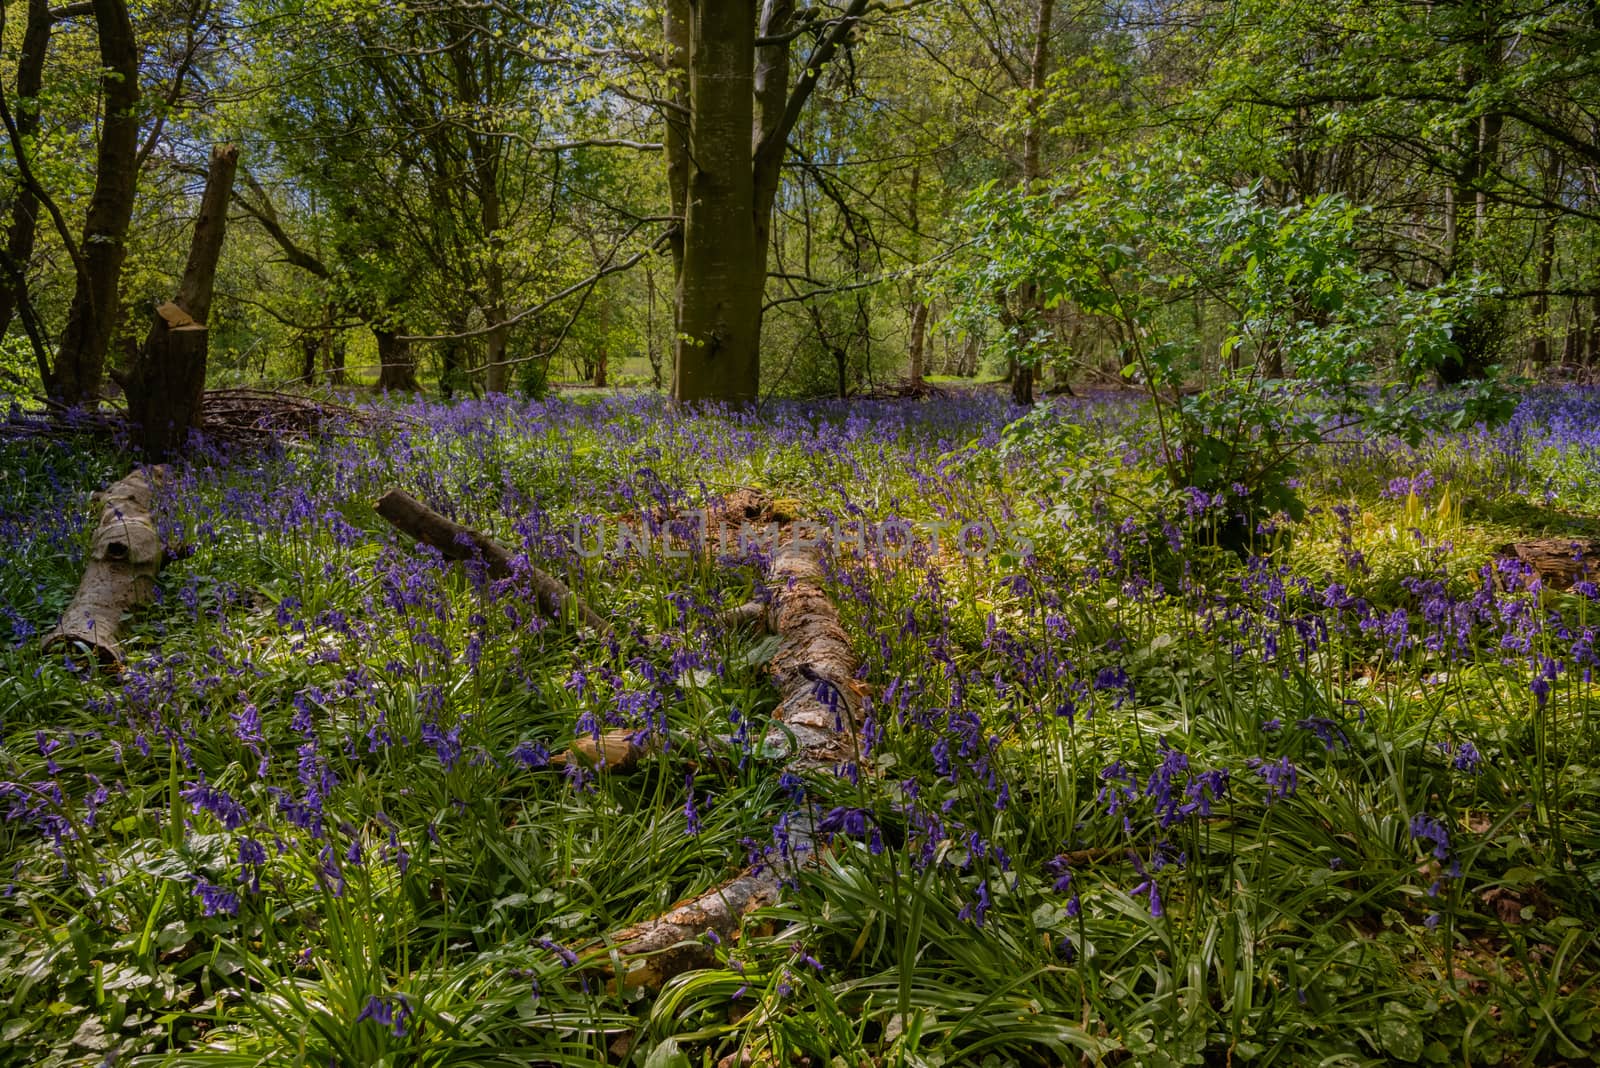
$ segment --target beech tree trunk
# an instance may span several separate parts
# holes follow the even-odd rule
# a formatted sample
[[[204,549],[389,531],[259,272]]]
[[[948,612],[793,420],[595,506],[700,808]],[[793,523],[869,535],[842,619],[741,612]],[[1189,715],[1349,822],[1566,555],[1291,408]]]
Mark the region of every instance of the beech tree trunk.
[[[691,7],[689,160],[690,168],[685,209],[683,264],[679,280],[673,398],[680,402],[755,399],[759,388],[759,334],[765,276],[765,251],[756,242],[754,184],[750,143],[753,126],[755,0],[702,0]]]
[[[682,256],[678,273],[673,398],[679,402],[756,399],[760,387],[759,346],[770,222],[789,136],[821,73],[868,6],[868,0],[851,0],[811,49],[804,72],[789,86],[789,35],[794,23],[794,0],[764,0],[760,17],[761,37],[769,42],[756,48],[757,0],[669,0],[666,19],[669,86],[683,85],[684,69],[673,64],[687,53],[687,146],[678,146],[669,121],[667,148],[669,189],[678,198],[674,166],[685,166]],[[680,44],[687,23],[687,50]]]
[[[104,109],[96,159],[95,182],[87,213],[74,295],[46,389],[53,402],[69,407],[95,404],[101,386],[109,344],[117,317],[120,274],[138,180],[139,98],[138,52],[125,0],[92,0],[103,73],[99,83]]]
[[[909,383],[914,388],[920,389],[923,384],[924,374],[926,327],[929,311],[927,303],[919,301],[913,305],[911,320],[911,334],[909,350]]]
[[[380,369],[377,390],[384,391],[416,392],[419,388],[415,372],[415,359],[410,342],[391,329],[372,328],[376,339]]]
[[[166,459],[184,451],[191,431],[200,426],[208,352],[208,320],[217,266],[226,234],[227,212],[238,161],[238,147],[224,144],[212,149],[205,188],[180,289],[174,301],[157,310],[143,347],[125,383],[130,417],[142,453],[150,459]]]
[[[163,560],[163,546],[151,511],[154,490],[165,474],[165,468],[157,467],[135,472],[94,496],[102,511],[78,590],[55,628],[42,641],[46,650],[74,642],[90,648],[105,667],[120,663],[124,654],[118,639],[123,614],[153,597],[154,581]]]

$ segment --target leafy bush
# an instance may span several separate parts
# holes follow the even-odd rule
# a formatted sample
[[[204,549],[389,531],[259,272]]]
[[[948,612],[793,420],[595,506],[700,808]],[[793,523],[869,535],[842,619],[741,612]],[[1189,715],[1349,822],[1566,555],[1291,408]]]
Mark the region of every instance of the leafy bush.
[[[1036,285],[1044,308],[1067,303],[1110,335],[1123,359],[1123,375],[1142,386],[1151,404],[1158,465],[1174,489],[1193,487],[1211,493],[1239,485],[1257,513],[1299,509],[1290,482],[1308,448],[1365,427],[1412,439],[1450,419],[1469,423],[1491,409],[1495,396],[1472,396],[1466,409],[1418,405],[1414,392],[1434,371],[1459,356],[1453,335],[1461,323],[1478,320],[1489,289],[1476,277],[1419,289],[1361,263],[1363,210],[1335,195],[1281,208],[1268,202],[1260,183],[1234,189],[1193,179],[1180,158],[1092,165],[1051,190],[1034,194],[988,186],[973,199],[966,212],[976,264],[964,260],[950,278],[967,318],[992,314],[994,296]],[[1038,321],[1023,319],[1003,338],[1010,354],[1025,365],[1043,360],[1050,344]],[[1196,320],[1220,322],[1221,337],[1213,344]]]

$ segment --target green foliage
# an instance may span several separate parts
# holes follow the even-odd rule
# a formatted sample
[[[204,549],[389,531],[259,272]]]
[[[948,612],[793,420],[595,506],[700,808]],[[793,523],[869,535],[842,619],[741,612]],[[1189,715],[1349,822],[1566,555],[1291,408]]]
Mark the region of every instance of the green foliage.
[[[1468,277],[1420,290],[1359,264],[1363,211],[1334,195],[1283,208],[1268,204],[1259,183],[1233,189],[1196,179],[1181,158],[1093,164],[1048,192],[1034,194],[986,188],[969,204],[967,220],[977,262],[963,262],[948,278],[968,318],[990,313],[992,295],[1035,285],[1047,309],[1063,304],[1101,325],[1118,342],[1124,376],[1142,387],[1153,409],[1159,460],[1174,490],[1190,486],[1210,492],[1240,484],[1266,513],[1294,506],[1288,484],[1305,449],[1366,424],[1416,441],[1429,427],[1441,425],[1413,395],[1419,384],[1460,355],[1452,333],[1473,316],[1487,293],[1484,281]],[[1038,364],[1046,337],[1025,321],[1003,338],[1009,356],[1026,365]],[[1213,345],[1184,313],[1202,307],[1223,334]]]

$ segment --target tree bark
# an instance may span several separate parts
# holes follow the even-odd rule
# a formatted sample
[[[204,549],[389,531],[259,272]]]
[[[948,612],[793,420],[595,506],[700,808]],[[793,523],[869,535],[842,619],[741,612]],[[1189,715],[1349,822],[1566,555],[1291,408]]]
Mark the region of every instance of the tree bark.
[[[300,381],[307,386],[314,385],[317,372],[318,356],[321,351],[325,339],[320,330],[310,330],[302,333],[300,339],[302,355]]]
[[[861,699],[854,676],[858,662],[834,605],[825,590],[821,553],[816,547],[788,544],[777,550],[768,579],[773,592],[767,627],[781,639],[771,667],[782,697],[762,744],[763,752],[788,752],[784,772],[804,774],[861,759],[855,740],[861,714]],[[788,824],[788,855],[749,868],[713,889],[680,903],[663,915],[614,933],[606,940],[624,964],[617,984],[626,987],[657,987],[677,974],[714,964],[713,947],[703,938],[709,930],[725,943],[736,939],[746,914],[778,902],[787,865],[813,864],[822,838],[809,815],[801,813]]]
[[[25,148],[37,134],[40,122],[39,94],[42,90],[44,69],[54,20],[46,0],[29,0],[27,20],[17,67],[16,88],[17,105],[15,123],[19,150]],[[6,239],[7,262],[16,268],[15,276],[0,280],[0,336],[4,335],[21,305],[28,300],[26,270],[34,251],[38,213],[41,205],[31,182],[20,181],[12,205],[12,218]]]
[[[928,303],[919,300],[912,306],[910,347],[909,356],[909,383],[915,389],[920,389],[924,383],[924,370],[926,327],[929,311]]]
[[[1043,128],[1042,108],[1049,61],[1049,46],[1054,0],[1037,0],[1034,40],[1030,65],[1022,179],[1025,193],[1034,194],[1042,173],[1041,152]],[[1017,295],[1022,329],[1031,331],[1038,328],[1044,312],[1038,285],[1029,281],[1021,286]],[[1019,360],[1011,380],[1012,403],[1021,406],[1031,406],[1034,401],[1034,368],[1031,363]]]
[[[751,151],[753,116],[754,0],[703,0],[692,6],[690,54],[689,178],[685,211],[683,265],[679,281],[673,396],[678,402],[755,399],[759,389],[758,345],[765,266],[764,250],[757,245]]]
[[[326,378],[330,386],[340,387],[346,385],[345,367],[347,340],[341,331],[331,337],[327,349]]]
[[[77,642],[93,650],[101,665],[111,666],[121,662],[124,653],[118,639],[123,614],[150,601],[165,551],[152,514],[152,494],[165,474],[165,468],[157,467],[136,471],[94,497],[102,511],[78,590],[55,628],[42,640],[46,649]]]
[[[583,624],[602,634],[612,634],[612,629],[606,621],[575,596],[565,583],[530,564],[517,565],[511,551],[485,534],[460,525],[431,509],[401,489],[390,489],[373,505],[379,515],[402,532],[453,560],[481,559],[489,574],[496,577],[526,577],[536,592],[538,610],[548,618],[560,621],[572,611]]]
[[[100,83],[104,108],[96,160],[96,175],[81,244],[82,263],[57,356],[45,389],[54,403],[69,407],[95,404],[103,377],[105,360],[117,315],[120,273],[125,254],[125,241],[138,183],[139,99],[138,52],[125,0],[92,0],[103,72]]]
[[[755,0],[701,0],[681,6],[674,0],[668,14],[670,32],[675,12],[689,12],[687,185],[683,219],[683,253],[677,281],[676,335],[673,398],[679,402],[756,399],[760,388],[759,341],[771,215],[789,135],[821,74],[868,6],[868,0],[851,0],[814,46],[797,81],[788,87],[788,41],[762,45],[757,67]],[[765,0],[762,17],[763,37],[779,35],[792,25],[793,0]],[[674,148],[668,143],[669,186]]]
[[[126,382],[129,415],[143,454],[149,459],[167,459],[185,450],[191,431],[200,427],[208,351],[208,321],[216,271],[226,233],[227,211],[238,161],[238,148],[230,144],[214,147],[185,270],[176,299],[156,312],[143,347]]]
[[[1556,217],[1550,216],[1545,219],[1541,236],[1539,258],[1537,268],[1537,295],[1534,300],[1531,313],[1534,329],[1531,358],[1536,367],[1542,369],[1550,362],[1550,328],[1549,321],[1550,299],[1549,294],[1556,248]]]
[[[671,210],[678,222],[669,240],[675,279],[682,276],[684,253],[684,234],[689,178],[689,164],[691,7],[689,0],[666,0],[663,16],[664,49],[663,62],[667,75],[668,106],[663,140]]]
[[[415,371],[415,358],[409,341],[393,329],[372,328],[377,344],[380,371],[376,388],[381,391],[416,392],[419,388]]]

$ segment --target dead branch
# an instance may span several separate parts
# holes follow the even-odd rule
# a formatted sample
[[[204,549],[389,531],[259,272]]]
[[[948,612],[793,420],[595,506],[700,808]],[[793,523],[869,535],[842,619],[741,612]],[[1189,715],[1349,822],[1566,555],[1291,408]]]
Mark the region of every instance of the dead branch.
[[[586,626],[605,636],[613,632],[610,625],[577,597],[564,582],[530,564],[514,567],[511,551],[488,536],[456,523],[431,509],[400,489],[390,489],[373,505],[379,515],[403,533],[434,548],[447,558],[455,560],[481,559],[491,575],[498,577],[525,576],[535,589],[539,611],[552,620],[566,619],[571,612]]]

